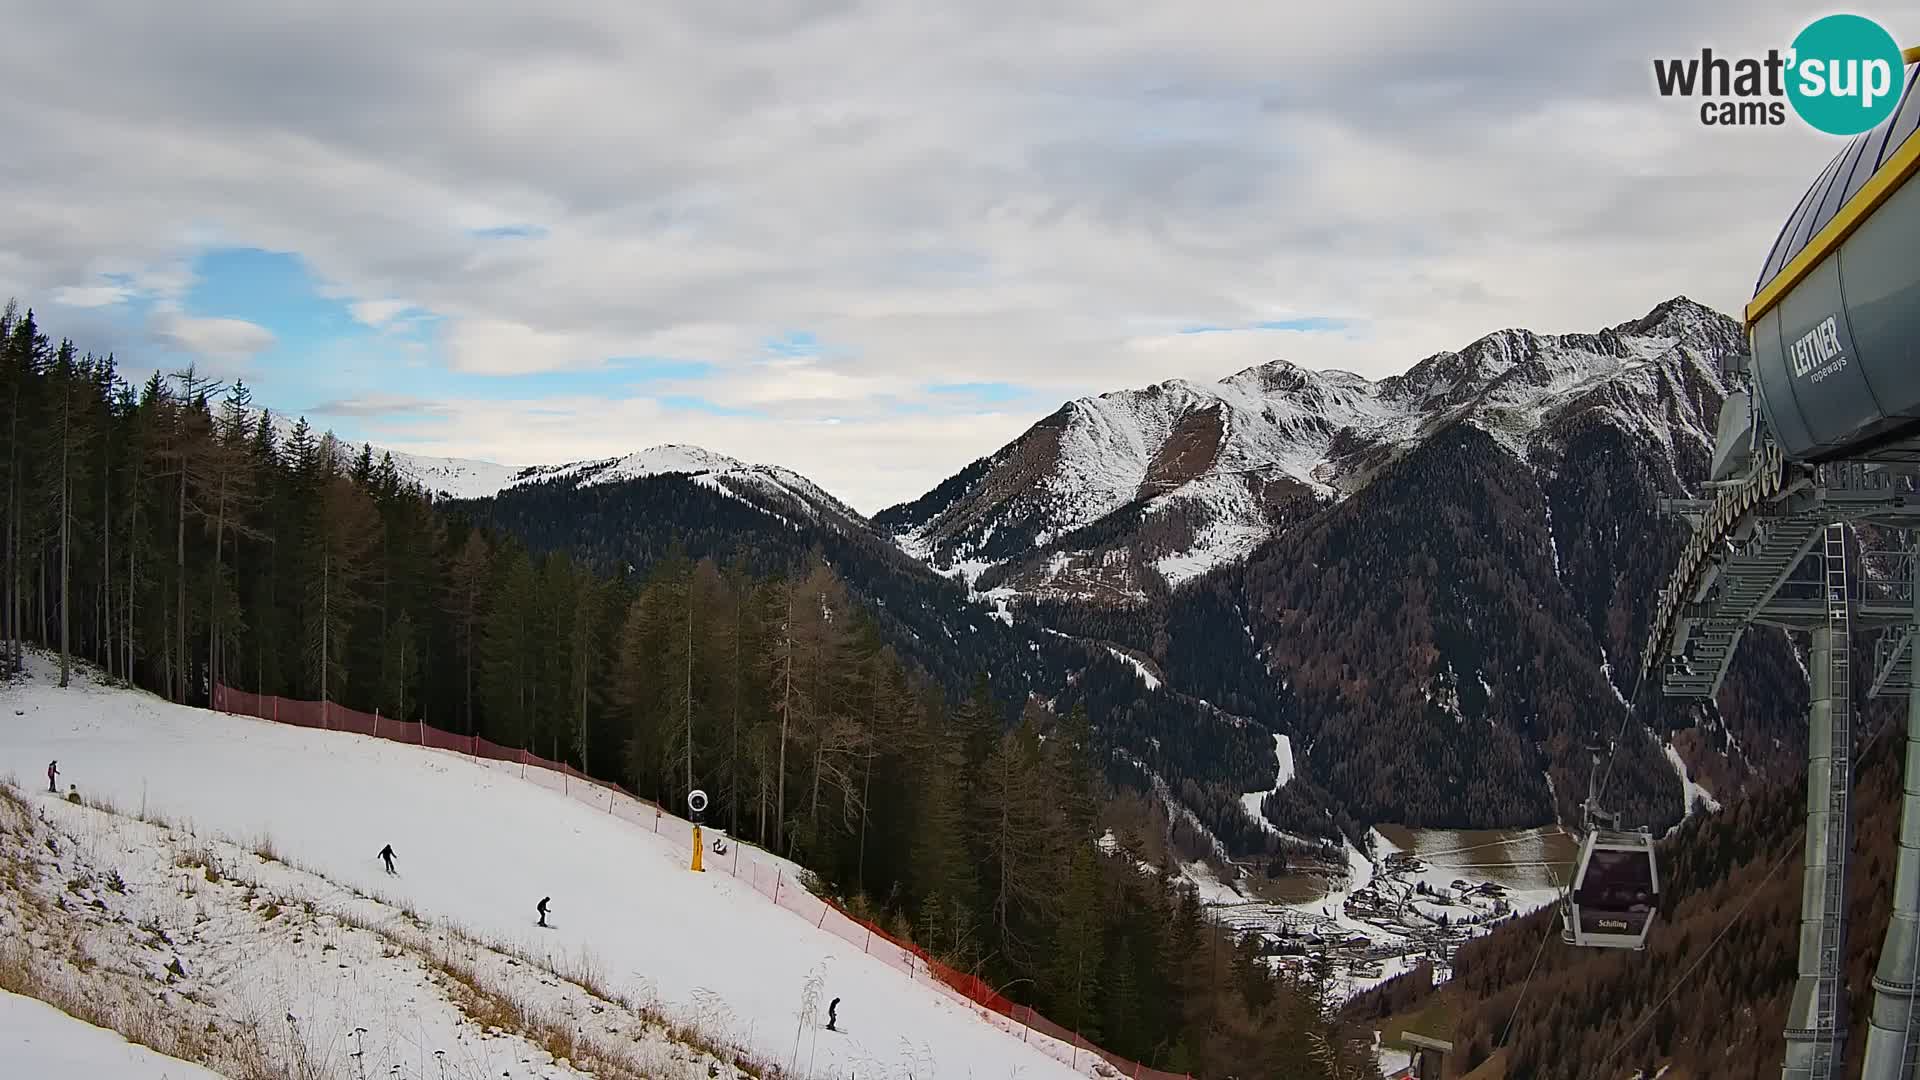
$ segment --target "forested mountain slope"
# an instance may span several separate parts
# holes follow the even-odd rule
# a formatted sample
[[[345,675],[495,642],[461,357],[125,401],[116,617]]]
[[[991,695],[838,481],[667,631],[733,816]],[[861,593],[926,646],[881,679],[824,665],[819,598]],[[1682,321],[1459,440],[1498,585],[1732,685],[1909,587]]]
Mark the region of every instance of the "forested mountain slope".
[[[674,553],[728,565],[749,576],[785,576],[817,557],[831,568],[889,648],[932,677],[951,696],[965,695],[983,675],[996,713],[1009,724],[1030,699],[1056,714],[1087,708],[1105,745],[1122,752],[1111,761],[1114,780],[1150,789],[1156,777],[1236,854],[1275,851],[1272,833],[1253,825],[1239,809],[1239,795],[1271,784],[1273,764],[1270,734],[1261,722],[1192,698],[1153,689],[1134,666],[1097,641],[1066,636],[974,594],[905,554],[852,513],[798,513],[792,503],[750,485],[722,488],[698,473],[674,472],[590,482],[568,473],[513,484],[490,498],[445,504],[454,512],[519,539],[536,552],[564,552],[606,571],[649,575]],[[1324,811],[1300,831],[1323,836],[1337,835]]]

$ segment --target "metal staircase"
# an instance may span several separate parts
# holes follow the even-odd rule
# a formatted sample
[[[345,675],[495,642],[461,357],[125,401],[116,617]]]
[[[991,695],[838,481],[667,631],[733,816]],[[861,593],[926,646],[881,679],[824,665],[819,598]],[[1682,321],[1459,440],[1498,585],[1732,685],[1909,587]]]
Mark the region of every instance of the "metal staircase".
[[[1883,635],[1876,640],[1875,657],[1876,675],[1869,695],[1876,697],[1908,692],[1913,687],[1913,644],[1916,638],[1915,628],[1910,624],[1892,633]]]
[[[1717,694],[1742,635],[1819,539],[1822,523],[1805,517],[1781,517],[1755,525],[1753,532],[1721,566],[1709,598],[1686,607],[1685,614],[1693,617],[1681,622],[1677,644],[1685,648],[1685,657],[1671,659],[1664,673],[1663,690],[1669,696],[1710,698]]]

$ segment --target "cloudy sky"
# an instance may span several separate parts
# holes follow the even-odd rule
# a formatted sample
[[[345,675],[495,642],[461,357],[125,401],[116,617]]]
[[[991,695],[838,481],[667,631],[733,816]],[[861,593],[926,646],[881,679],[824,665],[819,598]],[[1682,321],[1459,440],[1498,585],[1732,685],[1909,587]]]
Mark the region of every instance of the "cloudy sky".
[[[0,291],[36,308],[50,331],[145,370],[189,361],[253,385],[258,402],[394,448],[519,463],[562,461],[677,441],[798,468],[865,511],[919,493],[1074,396],[1180,378],[1211,380],[1276,357],[1380,377],[1500,327],[1587,331],[1629,319],[1676,293],[1737,311],[1779,224],[1836,144],[1804,128],[1705,129],[1692,106],[1653,93],[1652,57],[1781,48],[1821,10],[1775,0],[1585,4],[1051,0],[544,3],[11,0],[0,44]],[[1852,9],[1920,42],[1912,11],[1883,4]]]

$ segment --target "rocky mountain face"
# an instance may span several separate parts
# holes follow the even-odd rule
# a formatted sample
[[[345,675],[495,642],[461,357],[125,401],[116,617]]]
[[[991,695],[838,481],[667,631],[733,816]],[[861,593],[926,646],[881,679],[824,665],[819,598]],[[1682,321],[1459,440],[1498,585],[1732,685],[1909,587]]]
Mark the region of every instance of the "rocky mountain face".
[[[1660,444],[1678,469],[1709,448],[1719,397],[1718,362],[1744,348],[1737,326],[1712,311],[1679,297],[1635,321],[1590,334],[1542,335],[1523,330],[1501,330],[1457,351],[1430,356],[1404,374],[1372,383],[1351,373],[1306,371],[1283,360],[1254,367],[1207,386],[1181,380],[1072,401],[990,457],[980,459],[921,498],[878,513],[873,522],[943,572],[959,572],[980,590],[1111,603],[1142,599],[1248,556],[1266,540],[1363,488],[1379,469],[1459,425],[1476,426],[1517,459],[1529,460],[1589,411],[1612,410],[1624,426]]]
[[[1689,811],[1688,791],[1735,788],[1792,760],[1806,684],[1784,635],[1754,632],[1715,706],[1691,707],[1646,693],[1631,716],[1627,704],[1650,605],[1685,536],[1685,526],[1658,513],[1658,499],[1692,493],[1705,474],[1722,397],[1721,362],[1745,348],[1736,323],[1680,297],[1635,320],[1589,334],[1554,336],[1503,330],[1376,383],[1270,363],[1206,388],[1177,383],[1077,402],[924,498],[875,519],[938,568],[963,570],[981,591],[1018,598],[1051,628],[1135,652],[1165,679],[1165,692],[1192,695],[1291,737],[1298,779],[1360,820],[1447,826],[1517,825],[1575,818],[1588,784],[1588,744],[1620,743],[1605,799],[1634,821],[1665,828]],[[1309,798],[1275,823],[1300,828]],[[1011,537],[1024,537],[1041,551],[1022,557]]]

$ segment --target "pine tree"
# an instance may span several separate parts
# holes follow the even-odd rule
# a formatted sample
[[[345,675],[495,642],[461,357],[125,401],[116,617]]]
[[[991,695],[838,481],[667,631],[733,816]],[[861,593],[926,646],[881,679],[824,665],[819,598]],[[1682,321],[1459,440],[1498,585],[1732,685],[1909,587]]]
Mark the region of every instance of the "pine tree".
[[[22,662],[28,609],[23,548],[38,533],[46,506],[28,494],[31,460],[28,436],[40,414],[41,400],[45,392],[40,378],[50,354],[48,338],[40,331],[32,310],[19,317],[11,301],[7,307],[9,333],[4,344],[8,403],[8,534],[6,538],[6,634],[12,670],[18,670]]]
[[[209,682],[216,683],[225,679],[224,647],[239,642],[242,630],[235,587],[222,560],[228,532],[234,533],[236,541],[258,539],[263,535],[249,520],[259,503],[251,434],[251,393],[242,382],[236,382],[226,393],[215,428],[209,434],[199,468],[190,473],[198,488],[193,499],[209,520],[214,542],[209,573],[208,654]]]
[[[808,728],[816,720],[816,705],[811,696],[811,684],[806,667],[809,650],[807,636],[817,617],[809,608],[808,582],[795,582],[780,590],[779,596],[782,606],[776,625],[774,644],[768,659],[775,712],[778,718],[778,750],[775,771],[774,847],[776,851],[788,853],[786,803],[787,758],[789,744],[795,734]]]
[[[307,586],[309,658],[324,703],[351,685],[351,674],[346,665],[348,639],[354,614],[368,602],[362,588],[371,573],[369,554],[379,540],[379,518],[370,498],[346,477],[332,472],[331,438],[322,441],[323,475],[320,498],[309,521],[310,562],[318,570]]]
[[[59,517],[57,532],[60,555],[59,582],[59,687],[68,686],[74,603],[71,576],[72,555],[75,539],[76,489],[86,486],[89,443],[93,435],[86,402],[92,379],[70,340],[61,342],[48,372],[54,405],[54,422],[48,433],[51,439],[49,476],[57,476],[58,492],[54,502]]]
[[[479,649],[485,662],[481,672],[480,687],[488,736],[501,744],[525,748],[533,735],[532,714],[538,698],[533,672],[538,650],[536,636],[538,613],[534,570],[524,548],[510,544],[500,558]]]
[[[175,545],[172,606],[173,632],[169,642],[173,700],[185,703],[194,663],[189,644],[190,605],[186,538],[189,519],[196,514],[204,516],[204,508],[189,500],[209,486],[207,470],[212,442],[213,421],[208,409],[208,397],[221,389],[214,381],[202,377],[192,364],[172,376],[179,385],[171,418],[159,455],[175,485],[176,496],[172,507]]]
[[[1050,982],[1055,989],[1056,1021],[1091,1039],[1100,1038],[1099,979],[1104,959],[1105,931],[1100,872],[1092,844],[1079,846],[1073,854],[1065,891],[1060,900],[1061,918],[1049,948]]]
[[[386,714],[397,720],[404,721],[408,719],[408,689],[418,676],[421,652],[417,639],[418,634],[409,611],[402,609],[389,630],[387,647],[382,651],[385,662],[382,679],[381,707]]]
[[[570,652],[577,705],[569,742],[579,760],[582,772],[591,772],[589,720],[589,692],[596,670],[594,654],[602,607],[609,591],[606,584],[587,573],[578,582],[568,631]]]
[[[453,559],[448,576],[448,608],[463,669],[462,707],[467,733],[476,733],[474,710],[475,698],[474,676],[480,628],[487,611],[486,601],[492,556],[487,543],[478,530],[469,531],[464,542]]]
[[[945,712],[936,702],[923,709],[921,735],[916,742],[918,769],[911,861],[916,890],[922,902],[936,895],[970,910],[977,908],[977,879],[966,841],[970,827],[965,793],[959,786],[965,759],[964,743],[957,732],[950,729]]]

